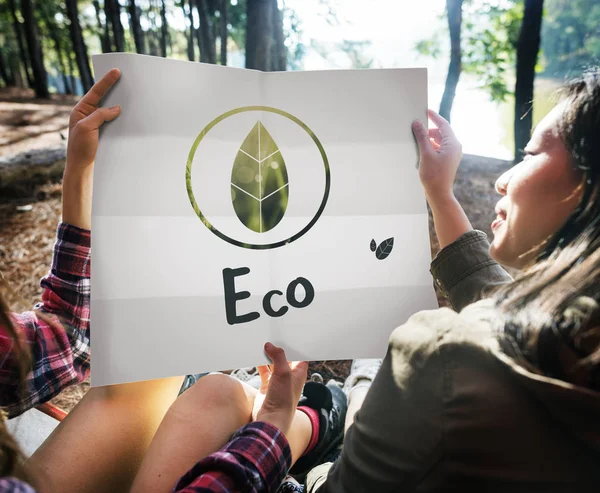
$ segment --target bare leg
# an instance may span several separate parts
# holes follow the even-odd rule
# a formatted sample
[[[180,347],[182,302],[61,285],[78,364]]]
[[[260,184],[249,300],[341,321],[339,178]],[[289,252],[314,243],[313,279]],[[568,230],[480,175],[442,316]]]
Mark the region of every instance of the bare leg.
[[[361,386],[353,389],[351,393],[346,416],[345,423],[344,433],[346,433],[349,427],[353,424],[355,415],[357,411],[361,408],[366,396],[370,386]]]
[[[43,491],[59,491],[63,493],[105,492],[109,491],[115,493],[129,491],[147,449],[159,425],[170,405],[176,399],[183,377],[158,380],[91,389],[28,461],[26,465],[28,472]]]
[[[170,492],[181,476],[187,472],[196,462],[221,448],[238,428],[250,422],[253,403],[257,390],[227,375],[213,374],[204,377],[178,398],[168,411],[148,450],[132,488],[132,493]]]
[[[257,390],[227,375],[213,374],[205,376],[186,392],[172,405],[160,426],[143,462],[132,489],[132,493],[163,493],[170,492],[181,477],[198,461],[223,447],[237,429],[251,422],[253,405]],[[302,454],[308,445],[312,431],[311,423],[305,413],[297,410],[288,438],[294,462]]]

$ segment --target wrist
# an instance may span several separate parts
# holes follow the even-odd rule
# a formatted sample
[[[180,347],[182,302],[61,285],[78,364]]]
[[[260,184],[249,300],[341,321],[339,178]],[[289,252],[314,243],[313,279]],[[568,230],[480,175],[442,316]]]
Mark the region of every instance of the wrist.
[[[431,209],[440,209],[452,205],[456,204],[458,202],[454,194],[453,190],[446,191],[442,192],[438,191],[431,191],[426,189],[425,191],[426,199]]]

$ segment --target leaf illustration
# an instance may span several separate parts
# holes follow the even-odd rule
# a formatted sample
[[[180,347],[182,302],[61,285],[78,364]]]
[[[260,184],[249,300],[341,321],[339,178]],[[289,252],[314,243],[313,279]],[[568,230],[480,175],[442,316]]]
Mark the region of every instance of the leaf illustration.
[[[393,248],[394,238],[392,237],[385,240],[377,247],[376,251],[376,255],[377,259],[382,260],[388,257]]]
[[[376,243],[374,239],[372,239],[370,243],[370,248],[373,253],[376,249]]]
[[[237,216],[244,225],[253,231],[260,233],[266,232],[274,228],[281,220],[286,212],[289,195],[289,187],[287,171],[283,157],[276,143],[263,124],[259,120],[251,130],[240,147],[234,162],[231,177],[231,193],[233,207]]]

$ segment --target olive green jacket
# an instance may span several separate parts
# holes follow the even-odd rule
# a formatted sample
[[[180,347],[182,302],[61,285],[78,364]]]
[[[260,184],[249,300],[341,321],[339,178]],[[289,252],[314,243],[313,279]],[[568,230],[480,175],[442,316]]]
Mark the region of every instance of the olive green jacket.
[[[592,391],[528,371],[501,351],[497,336],[504,326],[490,298],[481,300],[491,288],[511,281],[510,276],[488,255],[489,244],[484,233],[472,230],[444,249],[432,263],[432,272],[439,286],[448,294],[455,311],[447,308],[417,313],[392,333],[386,358],[352,427],[348,430],[341,457],[333,466],[329,463],[313,469],[307,480],[307,493],[402,492],[437,492],[441,491],[518,493],[523,492],[600,492],[600,394]]]

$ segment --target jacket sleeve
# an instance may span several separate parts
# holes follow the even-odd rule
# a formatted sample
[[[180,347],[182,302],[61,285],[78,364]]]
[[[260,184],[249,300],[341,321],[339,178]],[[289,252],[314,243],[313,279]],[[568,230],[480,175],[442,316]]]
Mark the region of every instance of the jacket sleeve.
[[[34,311],[11,315],[14,326],[32,359],[32,367],[24,382],[20,382],[18,359],[13,341],[8,335],[6,328],[0,327],[0,406],[5,407],[10,417],[16,416],[36,405],[52,398],[68,386],[83,381],[89,375],[90,348],[89,337],[90,277],[90,232],[62,223],[58,228],[51,270],[40,282],[43,289],[42,301],[34,306]]]
[[[223,449],[203,459],[181,478],[173,491],[177,493],[232,493],[236,492],[253,493],[275,493],[283,481],[287,472],[291,466],[291,450],[285,437],[276,427],[264,422],[255,422],[241,428]]]
[[[480,231],[475,230],[464,234],[454,242],[441,250],[431,264],[431,272],[437,284],[448,297],[453,308],[459,312],[466,306],[488,296],[494,288],[512,281],[511,277],[489,254],[490,245],[486,234]]]

